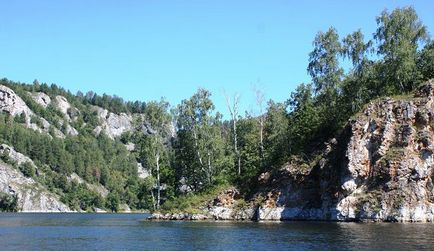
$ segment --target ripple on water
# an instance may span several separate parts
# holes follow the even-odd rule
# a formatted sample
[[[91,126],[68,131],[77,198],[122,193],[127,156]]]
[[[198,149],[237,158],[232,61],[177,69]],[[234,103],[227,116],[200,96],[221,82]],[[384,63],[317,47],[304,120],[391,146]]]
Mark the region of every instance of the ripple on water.
[[[152,222],[142,221],[147,216],[143,214],[0,214],[0,241],[2,249],[31,250],[157,250],[310,250],[411,250],[430,249],[434,243],[434,224],[339,223],[321,222],[256,223],[252,222],[237,223],[231,222]]]

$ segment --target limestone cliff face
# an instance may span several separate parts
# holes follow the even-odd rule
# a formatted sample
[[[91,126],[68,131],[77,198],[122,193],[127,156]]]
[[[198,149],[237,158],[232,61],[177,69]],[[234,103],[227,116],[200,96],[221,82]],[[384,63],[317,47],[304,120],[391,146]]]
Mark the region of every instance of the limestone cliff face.
[[[17,195],[18,199],[18,210],[24,212],[72,212],[70,208],[60,201],[58,196],[48,191],[34,180],[31,178],[25,177],[21,172],[9,165],[0,161],[0,191],[6,193],[13,195]],[[28,162],[37,169],[39,169],[30,158],[18,152],[13,148],[5,144],[0,144],[0,154],[6,155],[18,165]]]
[[[120,136],[125,132],[133,130],[132,121],[132,116],[124,113],[119,114],[119,115],[108,111],[108,110],[98,107],[94,107],[98,117],[101,125],[94,129],[95,134],[99,134],[103,131],[106,135],[113,139]]]
[[[421,87],[413,97],[392,99],[388,98],[380,101],[371,102],[363,112],[350,121],[347,127],[339,137],[328,142],[322,153],[321,158],[315,165],[310,166],[302,162],[294,160],[275,174],[263,174],[262,180],[264,187],[258,195],[264,199],[257,211],[258,220],[285,220],[300,219],[323,220],[362,220],[385,221],[415,221],[419,222],[434,221],[434,187],[432,179],[434,164],[433,152],[434,148],[434,87],[428,84]]]
[[[25,123],[26,127],[34,130],[41,133],[48,133],[51,126],[49,122],[43,118],[36,115],[16,93],[11,89],[5,86],[0,85],[0,112],[4,112],[14,116],[25,114]],[[47,107],[51,101],[47,95],[39,93],[35,96],[31,95],[33,99],[37,100],[36,102],[44,106],[41,102],[46,102]],[[56,136],[60,138],[65,138],[64,134],[58,129],[53,127]],[[36,124],[31,122],[31,117],[36,117],[40,120],[42,125],[41,127]]]
[[[26,178],[23,174],[7,164],[0,162],[0,191],[5,193],[17,195],[18,199],[18,209],[22,212],[71,212],[72,210],[60,201],[58,197],[39,185],[32,178]]]
[[[30,125],[30,118],[33,114],[33,113],[28,107],[24,101],[17,95],[16,95],[14,91],[7,87],[2,85],[0,85],[0,111],[5,112],[13,116],[24,114],[26,118],[26,125]]]

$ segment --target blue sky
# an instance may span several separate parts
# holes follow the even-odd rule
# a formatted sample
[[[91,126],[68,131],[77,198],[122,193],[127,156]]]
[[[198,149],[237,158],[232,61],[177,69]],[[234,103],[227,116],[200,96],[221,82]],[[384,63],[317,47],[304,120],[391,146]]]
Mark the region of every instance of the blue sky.
[[[430,1],[269,1],[187,1],[83,0],[67,1],[45,0],[32,1],[16,0],[0,0],[1,19],[0,24],[0,77],[29,83],[36,79],[42,82],[55,83],[74,92],[92,90],[98,93],[115,94],[127,100],[138,100],[145,101],[158,99],[164,95],[173,105],[190,96],[200,87],[211,90],[218,110],[225,111],[222,89],[229,93],[239,92],[241,96],[243,110],[251,110],[254,103],[253,85],[259,86],[266,93],[265,97],[284,102],[299,83],[311,81],[306,72],[308,54],[312,49],[312,40],[317,32],[333,25],[342,36],[360,28],[369,38],[376,28],[375,18],[382,10],[412,5],[432,35],[434,27],[434,4]]]

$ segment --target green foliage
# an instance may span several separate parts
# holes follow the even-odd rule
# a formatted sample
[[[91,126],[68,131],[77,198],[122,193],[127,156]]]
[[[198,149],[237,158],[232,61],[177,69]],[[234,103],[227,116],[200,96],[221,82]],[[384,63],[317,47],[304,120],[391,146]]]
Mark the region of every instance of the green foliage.
[[[14,122],[23,124],[26,123],[26,117],[25,113],[21,113],[20,115],[14,117]]]
[[[212,94],[208,91],[200,88],[189,100],[183,100],[176,110],[177,128],[177,136],[174,146],[177,169],[177,179],[185,178],[188,186],[195,191],[199,191],[205,187],[214,185],[215,179],[231,161],[225,157],[225,143],[222,138],[221,131],[220,114],[213,115],[214,105],[210,98]]]
[[[79,188],[70,184],[65,178],[73,173],[76,173],[85,180],[90,183],[99,183],[106,186],[112,191],[117,193],[122,202],[132,201],[131,207],[136,208],[136,204],[137,198],[131,198],[131,190],[135,190],[134,182],[130,182],[130,180],[137,180],[137,171],[134,157],[130,155],[123,145],[119,142],[115,142],[102,135],[96,138],[91,135],[81,135],[77,137],[66,136],[66,139],[52,138],[50,136],[27,129],[22,125],[18,124],[11,120],[4,114],[0,114],[0,140],[5,143],[14,147],[16,151],[20,152],[28,156],[37,163],[37,166],[48,166],[44,170],[44,175],[38,178],[40,182],[47,186],[50,190],[63,195],[65,202],[75,208],[80,208],[86,210],[97,206],[99,199],[86,200],[82,199],[90,196],[84,196],[83,190],[90,190],[86,188]],[[35,172],[34,167],[25,162],[18,167],[26,176],[34,177]],[[61,176],[64,181],[58,182]],[[86,201],[83,206],[82,201]],[[89,197],[96,197],[92,195]]]
[[[313,43],[314,49],[309,55],[309,59],[308,72],[311,76],[315,87],[315,92],[326,95],[332,95],[332,93],[336,88],[340,81],[344,71],[340,67],[338,57],[340,54],[342,49],[336,29],[332,27],[326,32],[320,32],[317,34]]]
[[[207,206],[206,204],[213,200],[215,198],[222,192],[229,187],[222,184],[221,186],[208,187],[208,188],[200,192],[183,195],[168,201],[162,206],[161,211],[165,213],[189,213],[193,214],[204,213],[199,208]]]
[[[106,200],[106,207],[113,212],[118,212],[119,208],[120,199],[118,194],[114,193],[110,193],[107,197]]]
[[[410,91],[415,87],[419,77],[419,73],[416,62],[419,46],[424,44],[429,39],[427,29],[422,23],[418,17],[416,12],[413,7],[407,7],[403,8],[398,8],[389,13],[386,9],[376,19],[378,27],[374,37],[378,43],[377,53],[384,57],[380,63],[380,67],[384,75],[381,80],[386,86],[388,92],[406,92]]]
[[[431,42],[429,45],[425,46],[421,52],[420,51],[419,56],[417,62],[417,69],[419,69],[421,73],[422,77],[421,81],[425,81],[434,78],[434,42]]]
[[[18,209],[18,204],[17,206],[18,199],[16,195],[11,195],[6,193],[0,192],[0,211],[5,212],[16,212]]]
[[[29,177],[34,177],[36,172],[35,173],[35,168],[32,163],[28,162],[23,162],[25,163],[20,164],[18,168],[24,175],[24,176]]]
[[[254,185],[254,181],[261,170],[261,166],[260,149],[259,143],[260,141],[258,132],[259,128],[259,124],[257,119],[250,117],[244,119],[239,121],[238,126],[239,143],[240,153],[240,160],[242,168],[241,174],[237,176],[234,173],[235,180],[239,188],[250,190]]]

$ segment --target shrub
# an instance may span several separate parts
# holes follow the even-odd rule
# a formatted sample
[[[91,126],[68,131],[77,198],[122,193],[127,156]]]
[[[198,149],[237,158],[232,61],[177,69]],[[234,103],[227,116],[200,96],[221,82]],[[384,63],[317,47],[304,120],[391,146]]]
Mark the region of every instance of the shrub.
[[[35,175],[35,167],[30,162],[26,162],[19,165],[19,170],[25,175],[23,176],[30,177],[34,177]]]
[[[6,193],[0,192],[0,211],[7,212],[16,212],[18,209],[18,204],[17,206],[18,199],[16,195],[11,195]]]

